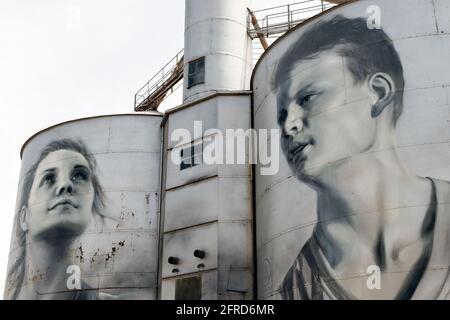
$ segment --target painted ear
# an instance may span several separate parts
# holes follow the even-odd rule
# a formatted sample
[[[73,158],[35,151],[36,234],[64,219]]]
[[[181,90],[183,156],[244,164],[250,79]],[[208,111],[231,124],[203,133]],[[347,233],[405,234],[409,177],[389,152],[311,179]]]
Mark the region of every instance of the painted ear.
[[[27,221],[28,211],[29,211],[27,207],[25,206],[23,206],[20,212],[20,216],[19,221],[20,219],[20,225],[21,229],[25,232],[28,231],[28,225]]]
[[[377,100],[372,107],[371,113],[372,119],[380,115],[386,107],[390,105],[394,99],[395,95],[395,84],[392,78],[389,74],[379,72],[371,76],[369,83],[370,88],[377,96]]]

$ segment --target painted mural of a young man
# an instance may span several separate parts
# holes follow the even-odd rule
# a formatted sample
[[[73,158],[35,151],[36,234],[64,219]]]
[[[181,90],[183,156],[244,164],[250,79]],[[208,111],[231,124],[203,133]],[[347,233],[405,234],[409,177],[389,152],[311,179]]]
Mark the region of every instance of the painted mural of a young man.
[[[307,30],[288,50],[281,58],[275,71],[273,85],[277,95],[278,122],[283,132],[281,140],[282,149],[296,177],[317,192],[317,225],[281,284],[280,291],[284,299],[445,299],[449,293],[448,269],[450,258],[448,241],[450,234],[450,183],[418,176],[407,168],[396,151],[394,136],[397,122],[402,113],[403,105],[404,78],[401,60],[390,39],[382,29],[369,30],[364,18],[349,19],[337,16],[329,20],[320,21]],[[366,285],[368,267],[376,266],[381,272],[380,287],[375,289]]]

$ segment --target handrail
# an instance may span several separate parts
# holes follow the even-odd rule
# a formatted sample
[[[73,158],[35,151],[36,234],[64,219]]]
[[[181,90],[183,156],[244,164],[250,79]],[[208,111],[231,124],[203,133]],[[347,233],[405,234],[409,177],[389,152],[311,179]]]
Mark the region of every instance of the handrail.
[[[248,32],[252,39],[257,37],[263,32],[267,37],[273,34],[278,34],[288,30],[311,16],[310,13],[315,12],[320,13],[336,5],[327,1],[321,0],[308,0],[259,10],[251,12],[256,16],[256,23],[259,27],[258,29],[254,28],[255,23],[252,24],[248,23]],[[303,14],[308,15],[303,18],[299,17]],[[277,29],[273,33],[269,32],[273,29]]]
[[[179,81],[179,73],[184,66],[179,64],[183,63],[184,49],[182,49],[167,63],[146,83],[136,92],[134,102],[134,109],[138,110],[143,108],[140,108],[148,99],[154,93],[161,90],[168,81],[170,82],[173,78],[177,78]]]

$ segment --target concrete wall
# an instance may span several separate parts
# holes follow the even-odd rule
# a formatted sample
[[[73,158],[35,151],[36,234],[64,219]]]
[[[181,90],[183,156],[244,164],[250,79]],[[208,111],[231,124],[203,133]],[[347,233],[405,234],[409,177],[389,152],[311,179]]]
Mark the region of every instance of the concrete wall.
[[[250,94],[220,95],[194,104],[188,107],[170,112],[166,125],[167,135],[166,148],[167,148],[163,213],[164,229],[161,268],[162,284],[161,299],[174,299],[177,295],[176,289],[181,279],[192,277],[201,277],[201,285],[200,292],[190,294],[203,299],[248,299],[253,297],[253,252],[251,195],[251,166],[247,164],[208,164],[204,163],[183,170],[171,161],[171,153],[180,151],[191,143],[177,145],[177,141],[171,141],[172,133],[178,129],[185,129],[189,131],[193,141],[200,144],[203,138],[204,146],[211,142],[205,142],[211,136],[204,132],[214,127],[225,134],[225,129],[250,128]],[[202,129],[194,135],[194,121],[202,121]],[[206,252],[203,259],[194,257],[193,252],[198,249]],[[168,257],[175,257],[180,260],[176,265],[168,263]]]
[[[55,126],[38,133],[29,140],[23,150],[16,218],[9,259],[10,270],[20,270],[22,263],[12,267],[18,259],[26,264],[23,282],[17,280],[18,274],[10,275],[6,285],[5,298],[32,299],[155,299],[157,282],[159,210],[161,127],[161,114],[155,113],[151,115],[124,115],[104,116],[77,120]],[[74,151],[63,150],[71,147],[58,147],[45,158],[37,169],[30,195],[30,200],[42,188],[48,189],[35,201],[29,200],[25,210],[27,223],[24,228],[20,222],[23,210],[20,200],[27,172],[39,158],[41,151],[53,141],[66,143],[66,139],[82,142],[97,163],[95,170],[88,161],[90,173],[88,178],[75,172],[73,160],[85,165],[85,157]],[[91,210],[92,196],[98,188],[92,186],[95,175],[103,189],[104,207],[97,211]],[[50,208],[59,199],[72,200],[77,209],[70,205],[59,205],[60,210],[48,210],[47,214],[39,216],[39,204],[48,202]],[[40,186],[40,171],[46,166],[56,169]],[[83,208],[88,209],[88,221],[81,221],[78,216]],[[25,242],[21,244],[18,236],[24,237]],[[40,227],[43,231],[37,234]],[[17,285],[19,290],[14,294]],[[21,260],[21,253],[25,253]]]
[[[336,298],[411,299],[443,299],[448,297],[447,276],[450,262],[447,238],[449,233],[450,129],[450,32],[448,15],[450,2],[445,0],[361,1],[339,7],[292,30],[280,39],[263,55],[253,74],[255,128],[279,128],[284,130],[285,149],[280,148],[280,170],[276,175],[266,176],[256,175],[256,203],[258,282],[258,299],[332,299]],[[356,50],[347,37],[354,34],[360,35],[367,54],[356,53],[366,59],[365,65],[377,60],[379,65],[357,82],[351,70],[359,67],[347,56]],[[395,59],[381,52],[376,59],[370,57],[377,44],[374,32],[383,32],[390,38],[403,66],[403,72],[395,72],[388,68]],[[390,99],[402,86],[394,80],[400,73],[405,78],[403,112],[393,126],[394,102]],[[340,46],[330,50],[315,50],[314,46],[327,39],[341,39]],[[362,18],[362,25],[350,27],[336,20],[338,16],[346,18]],[[316,53],[306,63],[295,64],[295,53]],[[285,76],[276,77],[277,69],[285,61],[291,61],[291,67],[285,70]],[[300,149],[302,143],[312,145],[287,161],[290,153]],[[326,24],[321,23],[335,18],[335,24],[325,32]],[[379,21],[381,29],[368,29],[366,21],[372,26]],[[309,29],[314,32],[306,42]],[[300,92],[308,83],[313,86]],[[382,77],[373,76],[378,72],[383,72]],[[275,89],[271,89],[271,81],[275,81]]]

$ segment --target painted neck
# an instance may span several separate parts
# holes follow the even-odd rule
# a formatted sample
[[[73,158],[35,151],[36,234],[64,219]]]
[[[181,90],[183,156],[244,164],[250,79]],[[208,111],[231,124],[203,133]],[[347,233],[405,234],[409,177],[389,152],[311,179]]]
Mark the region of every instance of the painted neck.
[[[63,292],[67,291],[66,281],[69,275],[66,273],[68,266],[75,263],[71,259],[69,250],[75,238],[56,238],[54,239],[42,240],[29,243],[27,247],[27,257],[25,271],[25,282],[32,284],[26,288],[26,294],[32,296],[32,299],[46,299],[51,296],[55,292]]]

